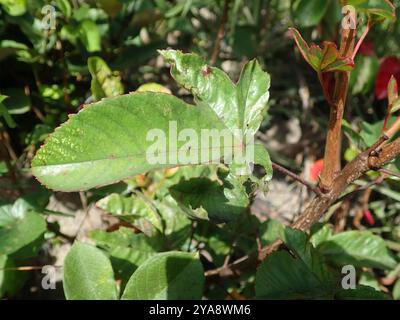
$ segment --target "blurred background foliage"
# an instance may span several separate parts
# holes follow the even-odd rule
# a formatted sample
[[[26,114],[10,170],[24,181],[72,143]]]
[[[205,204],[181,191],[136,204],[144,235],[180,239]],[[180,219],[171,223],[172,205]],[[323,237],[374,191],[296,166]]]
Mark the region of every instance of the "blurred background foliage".
[[[184,209],[169,193],[169,189],[184,179],[203,177],[215,181],[222,178],[215,167],[184,168],[153,172],[119,184],[83,193],[66,196],[45,191],[29,174],[30,161],[41,144],[53,130],[86,104],[108,97],[140,90],[171,92],[187,101],[193,99],[188,92],[177,87],[157,49],[169,47],[199,54],[209,61],[212,56],[226,1],[212,0],[102,0],[98,1],[62,0],[0,0],[0,132],[1,136],[0,181],[0,274],[0,297],[61,298],[63,293],[40,290],[40,269],[15,271],[18,266],[39,266],[58,262],[58,247],[67,246],[76,238],[88,238],[110,255],[116,275],[123,287],[134,270],[148,257],[159,251],[174,250],[202,250],[205,269],[221,265],[257,248],[256,234],[265,245],[277,227],[266,218],[275,218],[285,223],[293,219],[298,208],[282,219],[277,208],[267,201],[262,202],[261,210],[254,206],[230,224],[223,226],[189,220]],[[306,179],[316,182],[318,174],[318,161],[322,156],[329,111],[316,76],[301,58],[288,32],[289,27],[298,27],[306,39],[316,43],[326,40],[338,41],[338,27],[342,18],[341,9],[337,0],[230,0],[225,33],[215,64],[237,81],[242,64],[256,57],[272,78],[270,109],[257,137],[265,144],[274,160],[304,175]],[[355,154],[379,136],[386,111],[386,85],[392,73],[400,82],[400,23],[385,23],[375,26],[360,51],[351,80],[350,94],[344,124],[343,163],[352,159]],[[375,234],[383,237],[394,255],[400,253],[400,184],[397,178],[390,178],[369,192],[352,200],[351,207],[333,210],[327,219],[337,232],[352,229],[369,229]],[[223,286],[213,283],[207,285],[205,296],[209,298],[252,298],[254,294],[254,276],[246,274],[239,279],[227,281]],[[360,283],[369,284],[400,298],[399,268],[377,269],[361,265],[363,276]],[[92,207],[100,210],[105,217],[97,230],[80,229]],[[292,185],[277,173],[276,178],[285,182],[289,194],[299,191],[298,206],[302,208],[306,191]],[[14,228],[14,218],[23,214],[25,223]],[[359,19],[361,33],[367,19],[360,14]],[[371,173],[360,185],[376,178],[376,173]],[[400,161],[390,165],[392,170],[400,170]],[[75,212],[82,209],[85,214],[77,220]],[[72,220],[72,231],[63,225]],[[65,205],[59,211],[55,201]],[[393,3],[399,9],[399,1]]]

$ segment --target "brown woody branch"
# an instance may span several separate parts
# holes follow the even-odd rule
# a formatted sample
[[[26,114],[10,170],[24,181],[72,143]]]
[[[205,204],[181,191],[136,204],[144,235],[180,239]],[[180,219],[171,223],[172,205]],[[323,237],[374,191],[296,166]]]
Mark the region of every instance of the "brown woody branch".
[[[355,195],[363,191],[365,191],[372,188],[373,187],[380,184],[385,180],[387,176],[385,176],[387,175],[382,173],[374,180],[342,196],[335,201],[335,204],[349,199],[353,197]]]
[[[384,145],[377,155],[371,154],[376,144],[360,154],[352,161],[346,165],[333,181],[331,190],[327,193],[323,194],[312,199],[306,209],[291,226],[292,227],[304,231],[309,229],[315,222],[319,221],[332,204],[338,201],[341,195],[351,183],[360,178],[370,170],[378,170],[382,167],[396,158],[400,153],[400,137],[386,145]],[[281,240],[277,240],[273,244],[266,246],[259,251],[258,254],[254,253],[241,258],[228,265],[208,271],[204,274],[207,278],[220,277],[232,277],[240,275],[245,270],[250,270],[253,268],[270,254],[280,248],[283,243]]]
[[[309,229],[315,222],[319,221],[331,205],[335,203],[348,186],[356,180],[360,178],[369,170],[378,170],[385,165],[400,155],[400,137],[386,145],[384,145],[377,155],[371,155],[373,149],[371,148],[361,153],[352,161],[346,165],[333,181],[331,190],[321,197],[315,197],[310,203],[306,209],[292,225],[291,227],[304,231]],[[283,241],[276,241],[275,243],[262,249],[259,254],[259,260],[261,261],[272,252],[279,248]]]

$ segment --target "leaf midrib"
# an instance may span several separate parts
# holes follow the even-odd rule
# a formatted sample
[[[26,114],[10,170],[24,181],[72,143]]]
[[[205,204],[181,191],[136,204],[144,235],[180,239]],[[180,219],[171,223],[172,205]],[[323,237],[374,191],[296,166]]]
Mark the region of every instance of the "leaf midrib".
[[[117,157],[113,156],[101,158],[90,160],[74,161],[63,163],[54,163],[50,164],[38,165],[32,164],[32,168],[37,168],[55,166],[69,165],[80,164],[95,162],[107,161],[122,160],[126,160],[132,158],[145,158],[145,156],[146,152],[140,152],[142,153],[138,153],[124,156],[119,156]],[[215,148],[212,147],[208,148],[191,148],[191,150],[201,151],[208,150],[218,149],[222,149],[225,147],[221,146],[223,147]],[[177,153],[180,151],[179,149],[168,152],[162,153],[163,152],[157,153],[163,155],[168,155],[175,152]],[[242,144],[233,144],[232,149],[238,148],[242,147]],[[176,164],[174,163],[168,163],[164,165],[174,165]],[[178,163],[176,165],[179,165],[179,161]],[[201,163],[201,161],[198,162]]]

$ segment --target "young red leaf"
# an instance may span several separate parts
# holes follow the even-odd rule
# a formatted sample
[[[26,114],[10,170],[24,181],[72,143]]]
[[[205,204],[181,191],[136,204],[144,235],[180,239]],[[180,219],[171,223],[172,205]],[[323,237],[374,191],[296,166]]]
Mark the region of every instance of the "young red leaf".
[[[306,60],[317,72],[316,66],[310,61],[310,56],[309,58],[310,52],[310,48],[307,43],[302,37],[298,30],[294,28],[289,28],[290,32],[291,31],[293,39],[294,39],[297,46],[305,61]]]
[[[332,42],[325,41],[322,48],[317,45],[313,44],[309,46],[305,40],[302,37],[298,30],[290,28],[293,38],[303,57],[315,71],[319,73],[339,71],[350,71],[354,66],[353,60],[346,57],[342,57],[339,51],[334,43]]]
[[[321,69],[323,69],[327,68],[330,64],[334,63],[337,59],[338,52],[337,48],[335,44],[331,42],[324,42],[323,45],[323,49],[321,63]]]
[[[326,72],[343,71],[351,71],[354,67],[354,62],[352,59],[348,58],[338,58],[337,60],[327,66],[323,69],[322,68],[322,72]]]

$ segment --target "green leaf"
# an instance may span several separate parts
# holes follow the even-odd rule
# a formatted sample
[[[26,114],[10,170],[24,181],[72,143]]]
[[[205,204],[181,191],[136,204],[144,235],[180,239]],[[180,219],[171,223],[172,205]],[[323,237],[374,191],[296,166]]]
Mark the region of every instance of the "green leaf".
[[[24,90],[20,88],[9,88],[2,90],[3,95],[8,96],[8,98],[4,101],[4,105],[8,108],[9,114],[13,115],[17,115],[22,114],[29,112],[30,108],[30,100],[28,96],[26,96]]]
[[[157,92],[171,94],[171,91],[167,88],[157,83],[152,82],[150,83],[146,83],[141,85],[136,91],[137,92]]]
[[[392,75],[388,84],[388,102],[389,106],[392,106],[395,101],[399,98],[398,91],[398,86],[396,78]]]
[[[54,84],[50,85],[40,85],[39,90],[42,97],[49,100],[60,100],[64,97],[64,93],[63,89],[60,85]]]
[[[378,139],[381,134],[384,122],[385,121],[381,120],[373,123],[369,123],[365,121],[362,121],[360,126],[361,128],[360,135],[364,141],[368,146],[373,145],[374,142]],[[388,126],[389,126],[394,122],[395,118],[396,117],[390,117],[388,121]]]
[[[270,78],[269,74],[263,71],[256,60],[252,60],[244,65],[239,79],[236,85],[237,91],[237,117],[239,121],[238,126],[239,128],[243,129],[245,137],[250,136],[254,136],[258,130],[263,119],[262,112],[266,109],[269,98]]]
[[[312,59],[310,57],[310,48],[306,41],[304,40],[299,31],[293,28],[292,29],[288,29],[292,32],[292,36],[299,50],[305,61],[309,63],[314,70],[318,70],[318,63],[314,64]]]
[[[9,15],[14,16],[20,16],[26,13],[26,0],[0,0],[0,4],[2,5],[4,9]]]
[[[375,56],[364,56],[358,55],[355,62],[355,67],[353,71],[350,76],[350,86],[351,90],[354,95],[359,94],[366,94],[370,92],[373,88],[379,67],[379,59]]]
[[[72,8],[70,3],[69,0],[56,0],[56,4],[59,9],[64,15],[67,19],[71,17],[72,12]]]
[[[25,55],[29,56],[29,48],[25,44],[12,40],[7,39],[3,40],[0,40],[0,61],[4,60],[4,59],[13,54],[17,54],[17,56],[21,58]]]
[[[311,234],[310,241],[314,247],[316,247],[321,243],[328,240],[332,235],[332,231],[329,225],[325,224],[325,225],[317,223],[312,226],[311,230]]]
[[[26,145],[35,145],[44,141],[49,135],[53,130],[53,128],[47,125],[41,124],[37,124],[30,133],[26,136],[25,141]]]
[[[208,252],[212,257],[214,264],[218,266],[223,264],[226,258],[229,254],[231,250],[232,239],[232,235],[227,229],[220,225],[213,224],[205,222],[198,222],[195,230],[194,237],[195,241],[200,243],[204,243],[204,250]],[[240,246],[236,242],[235,247],[237,248]]]
[[[391,109],[391,113],[398,112],[396,111],[400,110],[400,98],[399,98],[397,99],[393,102],[393,104]]]
[[[13,119],[10,115],[8,110],[7,107],[1,102],[4,101],[7,97],[8,96],[0,95],[0,116],[2,116],[5,120],[7,124],[10,128],[15,128],[16,126],[16,124]]]
[[[352,128],[351,124],[344,119],[342,121],[342,128],[344,133],[357,150],[364,150],[367,146],[367,144],[364,139],[362,135]]]
[[[27,272],[19,272],[13,269],[17,267],[17,266],[14,260],[10,256],[4,255],[0,255],[0,298],[5,297],[5,296],[10,297],[17,293],[20,290],[27,278]]]
[[[393,298],[396,300],[400,300],[400,279],[398,280],[397,280],[394,286],[393,291]]]
[[[329,6],[330,1],[310,0],[299,0],[296,4],[294,11],[294,16],[297,20],[300,27],[308,27],[318,25],[319,23],[325,15]]]
[[[346,4],[353,6],[357,11],[364,12],[370,16],[374,20],[380,22],[384,20],[395,21],[396,19],[395,8],[391,1],[387,0],[349,0]]]
[[[103,249],[109,254],[111,262],[117,278],[123,280],[121,287],[125,285],[135,270],[144,262],[149,258],[155,255],[158,251],[162,251],[162,237],[156,237],[150,238],[143,234],[135,234],[134,230],[122,227],[115,232],[108,232],[100,230],[91,231],[89,235],[91,239],[95,241],[97,246],[101,247]]]
[[[372,271],[363,271],[359,277],[359,279],[358,284],[361,285],[371,287],[375,289],[376,290],[380,291],[380,285],[376,276]]]
[[[100,33],[98,27],[94,21],[90,20],[85,20],[80,23],[78,30],[78,36],[82,43],[85,47],[88,52],[96,52],[101,50],[101,40]]]
[[[113,73],[104,60],[99,57],[90,57],[88,60],[88,68],[90,72],[92,77],[91,86],[91,90],[95,100],[100,100],[105,97],[110,97],[117,96],[123,94],[124,89],[119,76],[117,74]]]
[[[3,254],[11,254],[20,253],[19,258],[33,256],[39,248],[43,235],[46,230],[46,223],[43,217],[39,214],[35,212],[27,210],[25,206],[21,205],[22,201],[17,201],[12,205],[4,205],[0,206],[0,252]]]
[[[350,264],[359,267],[367,267],[374,268],[391,269],[395,267],[397,263],[390,253],[386,246],[385,241],[380,237],[375,235],[368,231],[347,231],[333,236],[318,245],[317,250],[331,261],[340,266]]]
[[[163,195],[156,205],[159,212],[162,218],[164,227],[163,234],[165,237],[165,247],[170,249],[170,250],[178,248],[184,244],[190,236],[192,228],[192,222],[188,219],[187,215],[179,206],[170,194],[166,194],[168,195]]]
[[[390,80],[388,84],[388,109],[389,113],[393,113],[397,112],[400,108],[400,99],[398,91],[398,84],[396,78],[392,75]]]
[[[273,174],[272,162],[270,158],[269,154],[264,145],[257,143],[254,146],[254,164],[260,165],[264,168],[265,172],[265,174],[262,178],[262,187],[265,188],[267,183],[272,180]]]
[[[302,260],[302,261],[314,274],[317,278],[325,284],[327,288],[334,288],[336,279],[334,275],[326,264],[326,261],[324,257],[318,253],[311,243],[309,239],[307,234],[299,230],[286,227],[284,231],[282,240],[283,240],[286,246],[294,252],[295,256]]]
[[[293,258],[288,252],[283,251],[273,253],[264,260],[258,269],[256,277],[256,296],[260,299],[307,299],[330,298],[334,294],[328,290],[325,284],[319,279],[313,273],[301,260]]]
[[[203,290],[204,281],[203,268],[199,258],[198,254],[194,254],[181,252],[167,252],[158,254],[148,260],[138,268],[129,281],[122,296],[123,300],[146,300],[161,299],[176,300],[183,299],[188,300],[201,299]]]
[[[64,279],[63,283],[65,296],[69,300],[115,300],[118,298],[117,287],[114,278],[113,270],[109,258],[100,250],[93,246],[79,242],[75,242],[65,258],[64,267]]]
[[[233,132],[238,129],[241,131],[242,137],[252,137],[258,130],[262,120],[261,112],[266,108],[269,97],[270,76],[263,71],[257,61],[253,60],[247,63],[242,70],[240,78],[236,85],[233,83],[225,73],[217,68],[211,67],[200,57],[194,54],[185,54],[179,51],[171,50],[159,50],[160,53],[166,60],[172,64],[171,73],[174,78],[179,84],[187,89],[194,95],[196,102],[199,106],[206,105],[210,107],[216,114],[221,121]]]
[[[151,92],[145,92],[126,95],[104,100],[86,107],[55,131],[45,145],[38,152],[32,162],[32,172],[39,180],[49,188],[65,191],[85,190],[98,186],[110,184],[121,180],[150,170],[181,165],[176,154],[180,151],[188,151],[187,142],[178,141],[176,146],[167,144],[170,135],[177,135],[176,130],[180,131],[181,127],[193,129],[197,136],[201,137],[201,129],[208,129],[225,130],[209,108],[196,108],[183,102],[171,95]],[[206,152],[207,159],[217,160],[222,152],[215,156],[215,151],[208,147],[201,149]],[[200,163],[198,152],[194,152],[193,164]],[[148,132],[153,132],[155,136],[148,136]]]
[[[154,234],[154,228],[157,230],[162,231],[162,226],[160,217],[154,205],[150,199],[146,199],[143,195],[139,194],[128,197],[117,194],[112,194],[104,198],[97,202],[97,206],[106,211],[122,219],[131,223],[139,228],[143,232],[148,235]],[[151,226],[155,227],[151,228]]]
[[[205,178],[194,178],[186,181],[182,181],[178,184],[171,187],[170,192],[174,199],[180,204],[184,210],[190,217],[204,219],[209,219],[218,223],[231,221],[239,217],[249,205],[249,201],[244,186],[232,174],[228,174],[223,181],[223,185],[215,181]]]
[[[369,286],[357,285],[356,289],[347,289],[349,290],[342,289],[336,293],[335,298],[335,299],[344,300],[390,300],[390,297],[388,295]]]
[[[273,219],[268,219],[267,221],[263,222],[260,228],[259,235],[260,233],[260,241],[261,239],[263,245],[269,245],[273,243],[275,241],[282,238],[284,231],[285,228],[283,224],[277,220]]]
[[[332,298],[336,288],[336,275],[329,269],[324,260],[312,246],[309,242],[305,233],[290,228],[286,228],[283,237],[284,242],[293,252],[295,257],[285,251],[274,252],[264,260],[257,271],[256,280],[256,294],[257,298],[266,299],[303,299]]]
[[[262,119],[261,114],[268,100],[269,76],[263,72],[256,61],[249,62],[244,68],[240,80],[236,86],[229,80],[228,76],[218,69],[209,68],[198,56],[190,54],[186,55],[173,50],[161,52],[170,59],[176,59],[176,64],[172,68],[172,72],[180,83],[192,89],[198,103],[195,108],[168,94],[150,92],[136,93],[104,100],[86,107],[58,129],[38,152],[32,163],[32,172],[39,180],[50,188],[65,191],[85,190],[102,185],[110,184],[146,171],[191,164],[218,163],[223,159],[249,168],[252,161],[248,156],[252,156],[254,135],[258,128]],[[196,72],[200,72],[201,76],[196,81]],[[268,170],[267,160],[263,160]],[[196,86],[192,86],[192,80]]]

